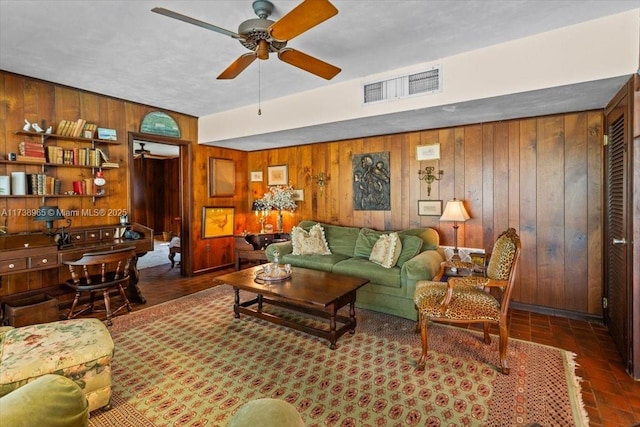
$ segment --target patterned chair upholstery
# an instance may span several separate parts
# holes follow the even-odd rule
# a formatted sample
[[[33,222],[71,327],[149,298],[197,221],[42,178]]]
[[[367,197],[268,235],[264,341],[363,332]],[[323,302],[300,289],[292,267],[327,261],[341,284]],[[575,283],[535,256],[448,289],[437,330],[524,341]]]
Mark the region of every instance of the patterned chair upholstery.
[[[424,371],[428,350],[428,336],[427,331],[429,320],[452,323],[483,323],[485,344],[490,344],[489,324],[497,324],[499,328],[499,349],[501,370],[503,374],[510,374],[506,358],[506,351],[508,343],[508,334],[507,313],[521,248],[520,240],[514,228],[510,228],[499,236],[495,243],[487,268],[485,277],[450,277],[446,283],[438,281],[417,281],[414,300],[418,313],[418,329],[421,335],[422,353],[418,363],[418,368]],[[437,278],[441,278],[447,265],[445,261]],[[456,265],[458,268],[466,266]]]
[[[106,326],[99,319],[87,318],[60,321],[14,328],[5,328],[0,334],[0,398],[46,374],[57,374],[70,378],[81,387],[88,401],[90,411],[109,405],[111,397],[111,362],[114,351],[114,343]]]

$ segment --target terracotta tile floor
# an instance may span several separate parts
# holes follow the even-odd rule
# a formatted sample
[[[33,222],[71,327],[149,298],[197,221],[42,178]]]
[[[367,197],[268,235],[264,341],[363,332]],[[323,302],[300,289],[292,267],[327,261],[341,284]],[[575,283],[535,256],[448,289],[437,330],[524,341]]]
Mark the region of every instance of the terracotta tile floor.
[[[635,381],[625,372],[621,357],[605,327],[600,324],[545,315],[518,310],[512,310],[510,314],[510,337],[521,339],[565,349],[576,353],[578,365],[577,375],[583,379],[581,383],[583,399],[588,412],[591,426],[627,427],[640,423],[640,381]],[[180,277],[178,267],[171,270],[167,264],[142,270],[140,287],[147,300],[145,305],[135,304],[134,310],[141,309],[202,290],[211,287],[213,275],[225,273],[233,270],[223,270],[216,273],[187,278]]]

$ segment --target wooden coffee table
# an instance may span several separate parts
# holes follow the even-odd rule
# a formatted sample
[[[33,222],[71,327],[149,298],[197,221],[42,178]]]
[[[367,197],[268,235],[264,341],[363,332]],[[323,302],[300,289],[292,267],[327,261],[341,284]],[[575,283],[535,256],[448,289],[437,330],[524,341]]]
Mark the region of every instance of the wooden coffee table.
[[[255,281],[255,273],[264,266],[257,266],[220,276],[213,279],[220,283],[232,286],[235,292],[234,307],[235,318],[239,318],[242,313],[327,339],[330,343],[330,348],[335,350],[337,339],[348,331],[353,334],[356,326],[355,310],[356,290],[370,281],[369,280],[338,274],[294,267],[290,278],[277,282],[259,283]],[[293,321],[279,315],[263,311],[264,304],[279,306],[307,315],[316,316],[327,328],[317,327]],[[255,298],[242,302],[240,300],[240,290],[256,294]],[[348,317],[338,314],[338,309],[349,305]],[[328,324],[323,322],[328,319]]]

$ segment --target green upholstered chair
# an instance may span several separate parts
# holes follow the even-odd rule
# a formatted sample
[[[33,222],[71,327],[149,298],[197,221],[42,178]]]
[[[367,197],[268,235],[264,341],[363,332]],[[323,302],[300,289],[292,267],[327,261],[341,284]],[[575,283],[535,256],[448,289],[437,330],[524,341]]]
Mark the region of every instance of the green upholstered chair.
[[[0,425],[15,427],[30,427],[34,426],[49,427],[82,427],[88,425],[89,411],[88,403],[83,391],[73,380],[60,375],[48,374],[38,378],[0,398]]]
[[[494,245],[487,268],[485,277],[451,277],[446,283],[439,281],[417,281],[414,300],[418,313],[418,328],[420,332],[422,345],[422,353],[418,363],[418,368],[424,370],[428,351],[428,339],[427,328],[430,320],[451,323],[483,323],[484,341],[487,345],[491,342],[489,334],[489,324],[496,324],[499,328],[499,349],[501,372],[508,375],[509,369],[506,358],[506,352],[508,341],[508,333],[507,314],[521,248],[520,238],[514,228],[510,228],[499,236]],[[441,277],[446,265],[445,261],[441,268],[441,272],[437,277]]]

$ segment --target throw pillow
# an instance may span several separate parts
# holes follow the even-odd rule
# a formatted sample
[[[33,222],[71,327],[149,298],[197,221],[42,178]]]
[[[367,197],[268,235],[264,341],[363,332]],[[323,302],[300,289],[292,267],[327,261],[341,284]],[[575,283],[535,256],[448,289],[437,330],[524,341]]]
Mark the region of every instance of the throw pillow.
[[[325,255],[332,254],[325,239],[324,230],[320,224],[316,224],[307,231],[299,227],[294,227],[291,233],[292,255]]]
[[[386,268],[391,268],[395,266],[402,249],[402,245],[396,232],[391,232],[393,233],[381,235],[373,248],[370,255],[369,260]]]

